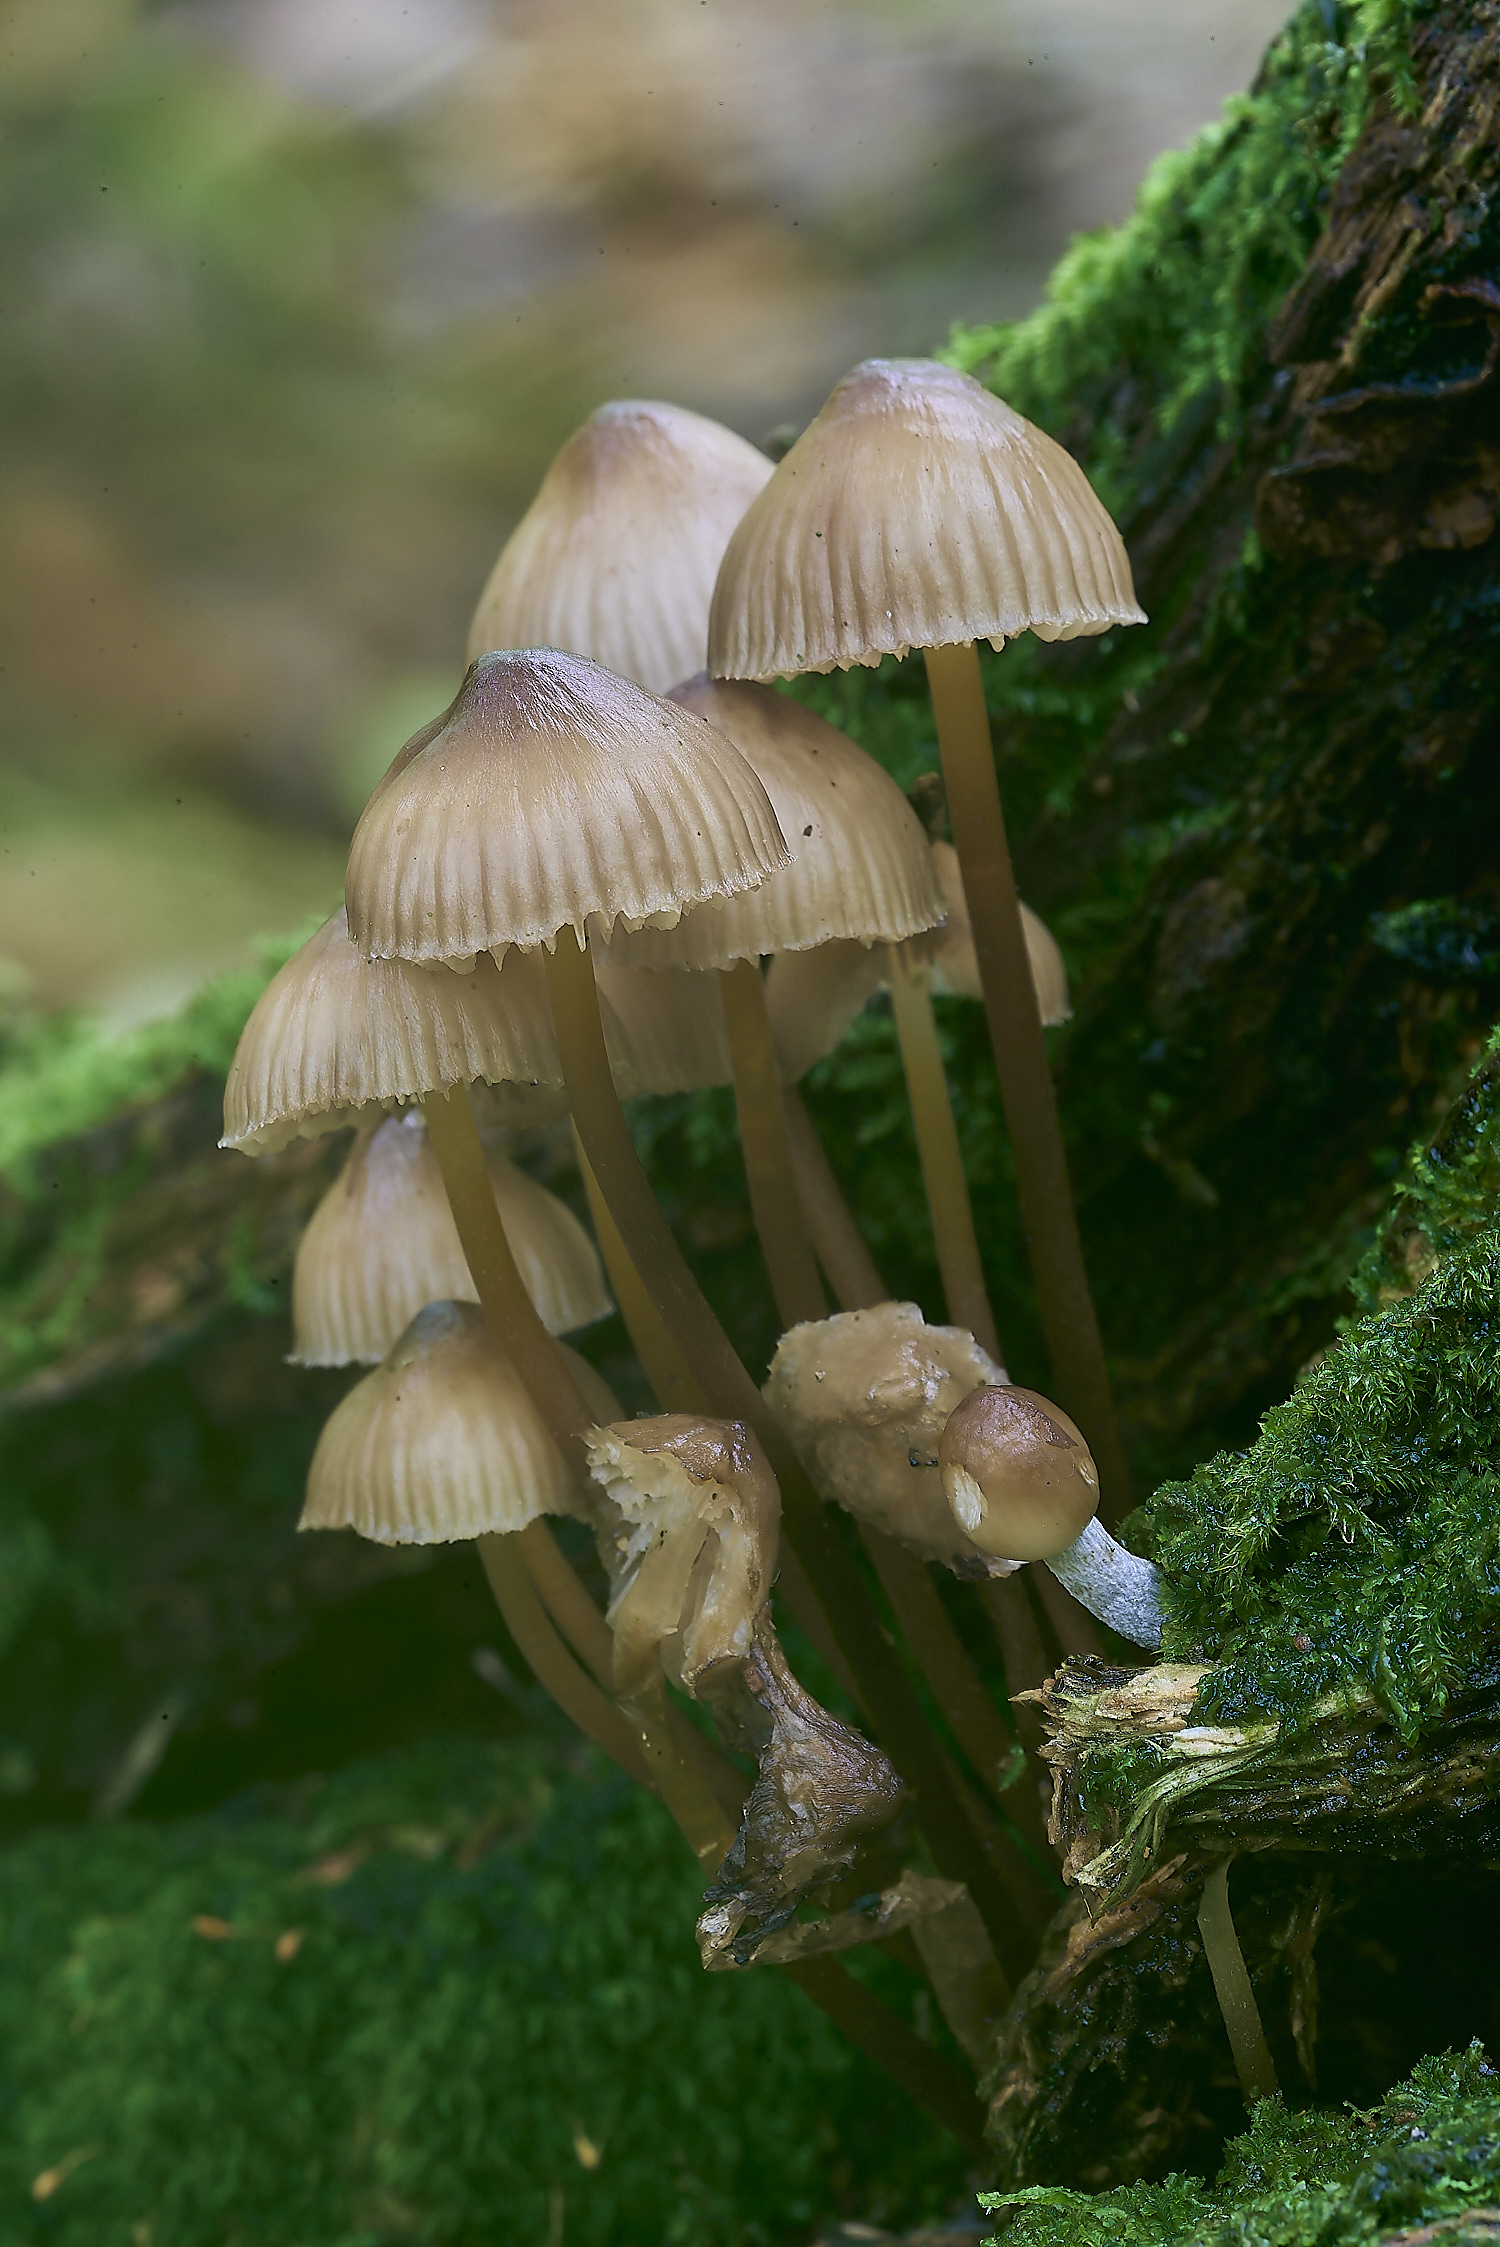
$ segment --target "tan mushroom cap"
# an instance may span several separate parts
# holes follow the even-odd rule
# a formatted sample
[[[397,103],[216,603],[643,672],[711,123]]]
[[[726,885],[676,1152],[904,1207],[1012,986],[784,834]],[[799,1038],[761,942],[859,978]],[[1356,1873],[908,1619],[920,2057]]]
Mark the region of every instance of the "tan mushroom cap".
[[[724,733],[747,759],[766,788],[791,854],[791,862],[753,891],[692,909],[671,931],[644,930],[623,943],[622,954],[640,965],[718,969],[762,954],[798,951],[839,939],[891,944],[933,927],[944,911],[922,826],[891,776],[845,734],[785,694],[752,683],[716,681],[701,673],[673,689],[672,698]]]
[[[846,376],[776,469],[728,543],[709,621],[709,669],[720,677],[759,679],[877,663],[886,655],[986,638],[996,647],[1027,629],[1049,641],[1103,632],[1113,625],[1143,622],[1122,540],[1080,467],[1064,449],[969,377],[931,360],[869,360]]]
[[[941,841],[931,844],[932,860],[946,906],[946,922],[917,948],[930,967],[934,991],[979,1000],[983,994],[957,852],[951,844]],[[1070,1019],[1071,1008],[1066,967],[1059,946],[1040,916],[1022,901],[1018,901],[1029,966],[1041,1021],[1047,1026],[1056,1026]]]
[[[621,1098],[694,1090],[730,1082],[733,1071],[717,975],[670,969],[648,969],[622,964],[628,947],[617,943],[597,951],[596,970],[607,1049],[616,1086]]]
[[[764,1393],[823,1495],[922,1555],[971,1576],[1007,1573],[958,1528],[944,1493],[938,1458],[939,1438],[954,1407],[972,1391],[1005,1376],[967,1331],[928,1324],[916,1304],[892,1302],[793,1327],[779,1342]]]
[[[588,1445],[589,1469],[610,1500],[616,1519],[609,1618],[615,1639],[615,1684],[621,1693],[639,1692],[651,1678],[658,1653],[673,1680],[691,1693],[703,1673],[718,1661],[743,1661],[751,1650],[756,1616],[766,1603],[777,1563],[781,1498],[774,1474],[754,1432],[745,1424],[676,1413],[593,1429]]]
[[[671,925],[688,906],[753,887],[788,858],[766,790],[733,746],[691,713],[577,656],[546,648],[484,655],[472,666],[446,721],[371,797],[352,840],[346,887],[350,931],[366,958],[433,962],[466,960],[481,952],[552,945],[562,927],[606,936],[614,926]]]
[[[1047,1559],[1071,1546],[1095,1516],[1099,1497],[1097,1471],[1082,1433],[1061,1408],[1032,1391],[1007,1385],[979,1387],[956,1407],[942,1432],[939,1450],[943,1488],[957,1525],[982,1551],[1017,1562]]]
[[[509,1121],[547,1122],[567,1109],[541,962],[511,957],[501,969],[484,957],[464,976],[390,962],[369,965],[351,942],[341,909],[279,970],[257,1002],[242,1033],[226,1083],[223,1145],[258,1155],[380,1114],[475,1079],[510,1084]]]
[[[875,991],[889,982],[890,964],[884,950],[847,941],[773,959],[767,979],[767,1007],[783,1082],[794,1083],[838,1044]],[[957,862],[951,844],[932,844],[932,861],[947,905],[947,923],[909,940],[904,952],[912,969],[929,972],[934,992],[977,999],[983,997]],[[1041,1020],[1050,1027],[1070,1017],[1066,970],[1058,944],[1039,917],[1022,902],[1019,910]]]
[[[376,1543],[422,1545],[518,1531],[542,1514],[583,1514],[579,1488],[478,1305],[437,1301],[419,1312],[381,1363],[343,1399],[324,1428],[311,1462],[300,1529],[352,1527]],[[617,1415],[619,1406],[597,1374],[578,1354],[560,1347],[591,1411]]]
[[[475,1293],[424,1123],[415,1113],[389,1119],[360,1136],[342,1173],[318,1205],[299,1243],[293,1278],[294,1361],[310,1367],[379,1362],[421,1307],[436,1300],[474,1301]],[[554,1335],[574,1330],[607,1316],[613,1308],[593,1242],[566,1204],[495,1150],[486,1150],[486,1165],[510,1245],[528,1293],[546,1329]]]
[[[718,567],[730,534],[773,470],[768,458],[733,432],[697,413],[658,401],[627,400],[605,404],[564,444],[494,566],[476,610],[469,637],[468,661],[496,648],[556,647],[586,656],[653,692],[663,692],[705,661],[709,608]]]

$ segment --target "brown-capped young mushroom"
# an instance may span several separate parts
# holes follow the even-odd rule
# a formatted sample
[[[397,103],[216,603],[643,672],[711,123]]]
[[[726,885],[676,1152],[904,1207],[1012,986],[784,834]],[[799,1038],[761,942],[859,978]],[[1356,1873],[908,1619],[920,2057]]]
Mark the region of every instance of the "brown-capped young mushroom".
[[[422,1116],[411,1111],[361,1133],[341,1174],[318,1205],[299,1243],[293,1278],[293,1360],[308,1367],[378,1362],[413,1317],[430,1301],[473,1300],[473,1287]],[[605,1318],[612,1309],[596,1248],[568,1206],[491,1146],[486,1148],[486,1166],[515,1261],[543,1324],[554,1337]]]
[[[1082,1606],[1130,1642],[1145,1647],[1159,1646],[1162,1632],[1161,1580],[1155,1566],[1119,1545],[1097,1520],[1099,1476],[1080,1429],[1057,1405],[1029,1390],[1004,1384],[976,1388],[949,1414],[938,1448],[943,1491],[957,1524],[979,1549],[1014,1562],[1041,1561]]]
[[[711,609],[709,670],[720,676],[763,680],[924,651],[954,834],[974,917],[976,948],[1015,1164],[1018,1194],[1054,1376],[1091,1428],[1112,1487],[1126,1481],[1094,1309],[1084,1270],[1050,1075],[1027,967],[975,640],[998,646],[1025,630],[1058,641],[1143,621],[1121,538],[1078,465],[1061,447],[970,378],[931,360],[868,360],[845,378],[779,465],[729,542]]]
[[[998,1559],[959,1529],[944,1492],[938,1461],[938,1441],[955,1406],[972,1391],[1005,1377],[967,1330],[928,1324],[917,1304],[888,1302],[797,1326],[780,1339],[766,1383],[766,1397],[789,1431],[822,1494],[923,1558],[940,1562],[962,1577],[1010,1574],[1018,1559]]]
[[[740,1423],[676,1414],[597,1429],[590,1441],[590,1467],[619,1515],[611,1608],[620,1691],[638,1695],[658,1676],[662,1659],[676,1682],[711,1708],[725,1743],[756,1755],[759,1770],[740,1827],[707,1896],[698,1931],[706,1965],[725,1951],[746,1964],[762,1938],[790,1919],[805,1894],[851,1864],[859,1843],[891,1822],[905,1797],[901,1782],[879,1751],[820,1707],[794,1679],[777,1640],[767,1602],[775,1568],[779,1494],[769,1463],[752,1430]]]
[[[705,660],[709,605],[720,560],[731,532],[772,471],[770,459],[733,432],[697,413],[660,401],[624,400],[600,406],[563,446],[499,557],[477,605],[469,636],[468,661],[494,649],[548,646],[580,653],[654,692],[664,692]]]

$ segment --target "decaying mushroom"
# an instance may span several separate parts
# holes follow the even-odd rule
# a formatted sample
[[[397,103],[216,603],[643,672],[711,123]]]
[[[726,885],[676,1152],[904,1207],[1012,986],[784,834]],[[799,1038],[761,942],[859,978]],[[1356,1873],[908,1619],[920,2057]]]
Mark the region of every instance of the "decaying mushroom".
[[[619,1513],[610,1619],[615,1633],[617,1691],[634,1698],[650,1689],[660,1661],[677,1684],[711,1709],[724,1744],[755,1756],[759,1766],[736,1839],[707,1894],[698,1932],[705,1964],[726,1952],[746,1964],[762,1939],[791,1920],[802,1900],[849,1866],[862,1842],[889,1825],[905,1797],[902,1783],[881,1752],[819,1706],[796,1680],[779,1645],[767,1600],[776,1557],[780,1504],[775,1478],[754,1433],[742,1423],[673,1414],[594,1430],[589,1447],[590,1468]]]
[[[823,1495],[927,1559],[941,1561],[961,1577],[1011,1574],[1020,1557],[998,1558],[960,1530],[944,1493],[939,1466],[939,1439],[953,1409],[971,1391],[1005,1376],[965,1329],[928,1325],[915,1303],[890,1302],[798,1326],[781,1338],[764,1393],[793,1440]]]
[[[1097,1520],[1098,1472],[1080,1430],[1061,1408],[1027,1389],[997,1384],[975,1389],[954,1411],[943,1430],[939,1447],[942,1487],[956,1522],[977,1547],[1015,1563],[1041,1560],[1081,1605],[1132,1643],[1153,1648],[1161,1643],[1162,1617],[1159,1573],[1153,1565],[1120,1545]]]

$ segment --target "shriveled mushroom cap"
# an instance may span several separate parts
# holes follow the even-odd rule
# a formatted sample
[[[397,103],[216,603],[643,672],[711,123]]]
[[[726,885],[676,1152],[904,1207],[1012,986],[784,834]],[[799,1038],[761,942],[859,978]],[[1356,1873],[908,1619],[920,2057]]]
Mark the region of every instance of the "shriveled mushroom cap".
[[[429,1302],[476,1298],[423,1119],[411,1114],[389,1119],[360,1136],[342,1173],[317,1207],[299,1244],[293,1279],[294,1361],[311,1367],[379,1362],[418,1311]],[[567,1204],[491,1149],[485,1159],[504,1227],[524,1283],[544,1325],[553,1334],[571,1331],[608,1315],[612,1307],[595,1247]]]
[[[561,448],[529,508],[502,551],[477,606],[469,637],[468,660],[496,648],[557,647],[585,655],[654,692],[663,692],[705,661],[709,606],[719,565],[728,537],[772,471],[767,457],[722,425],[682,408],[656,401],[629,400],[601,406]]]
[[[784,694],[750,683],[715,681],[702,673],[673,689],[672,698],[716,727],[740,749],[765,786],[791,853],[791,862],[753,891],[695,908],[670,931],[645,930],[625,940],[624,955],[646,966],[722,967],[766,953],[803,950],[835,939],[896,943],[940,921],[944,909],[921,824],[890,775],[844,733]]]
[[[777,1562],[780,1498],[775,1476],[753,1431],[745,1424],[676,1413],[595,1428],[587,1445],[591,1472],[611,1500],[617,1517],[610,1620],[615,1640],[615,1684],[620,1693],[638,1692],[651,1676],[658,1651],[674,1681],[689,1691],[715,1662],[745,1659],[751,1647],[755,1618],[768,1597]]]
[[[928,1325],[915,1303],[891,1302],[795,1326],[780,1339],[764,1393],[823,1494],[921,1554],[967,1577],[1009,1573],[958,1528],[944,1494],[938,1459],[939,1438],[952,1410],[970,1391],[1005,1377],[966,1330]]]
[[[350,1527],[380,1544],[432,1544],[516,1531],[542,1514],[582,1514],[577,1484],[477,1304],[437,1301],[419,1312],[381,1363],[343,1399],[324,1428],[310,1466],[301,1529]],[[562,1351],[591,1411],[616,1415],[619,1406],[588,1363],[564,1347]]]
[[[946,906],[946,925],[922,940],[917,950],[930,967],[934,991],[979,1000],[983,995],[957,853],[951,844],[939,841],[931,844],[932,860]],[[1030,970],[1042,1024],[1053,1027],[1070,1019],[1071,1012],[1066,968],[1061,951],[1046,924],[1022,901],[1020,912]]]
[[[877,663],[886,655],[986,638],[996,647],[1027,629],[1052,642],[1142,621],[1122,540],[1080,468],[1064,449],[969,377],[929,360],[869,360],[851,371],[783,459],[729,541],[713,598],[708,666],[716,676],[757,679]]]
[[[535,649],[484,655],[472,666],[445,722],[372,796],[353,837],[345,889],[351,934],[367,958],[439,962],[553,944],[558,932],[673,924],[686,907],[753,887],[788,858],[766,790],[731,743],[692,714],[571,653]]]
[[[350,940],[342,909],[282,967],[259,998],[241,1036],[226,1084],[223,1144],[253,1154],[275,1151],[297,1137],[316,1136],[475,1079],[512,1084],[511,1121],[547,1122],[567,1109],[541,962],[511,956],[502,969],[483,957],[464,976],[391,962],[367,964]]]
[[[1071,1546],[1096,1513],[1099,1498],[1097,1470],[1080,1430],[1058,1406],[1030,1390],[1004,1385],[976,1389],[955,1408],[942,1432],[939,1450],[943,1488],[957,1525],[984,1551],[1017,1562],[1045,1559]]]

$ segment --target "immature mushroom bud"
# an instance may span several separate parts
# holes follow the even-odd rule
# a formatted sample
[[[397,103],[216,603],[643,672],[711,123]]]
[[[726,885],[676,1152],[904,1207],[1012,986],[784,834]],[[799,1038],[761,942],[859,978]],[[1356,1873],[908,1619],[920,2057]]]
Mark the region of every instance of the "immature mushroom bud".
[[[796,1326],[779,1343],[765,1388],[765,1397],[795,1443],[822,1494],[928,1559],[939,1560],[963,1577],[1011,1574],[1020,1556],[999,1560],[956,1527],[939,1472],[938,1441],[955,1405],[972,1390],[1003,1378],[1003,1372],[964,1329],[928,1325],[916,1304],[892,1302]]]
[[[1000,1385],[977,1388],[949,1415],[939,1446],[942,1487],[955,1519],[978,1548],[1016,1562],[1041,1560],[1082,1605],[1130,1642],[1152,1648],[1160,1643],[1162,1624],[1159,1574],[1153,1565],[1120,1546],[1096,1520],[1099,1478],[1080,1430],[1059,1407],[1028,1389]]]
[[[793,1677],[777,1640],[767,1601],[776,1558],[780,1500],[774,1475],[753,1432],[742,1423],[670,1414],[596,1429],[589,1443],[589,1466],[618,1513],[610,1618],[615,1633],[616,1690],[636,1697],[650,1689],[660,1656],[677,1684],[710,1707],[727,1744],[756,1755],[760,1767],[736,1840],[710,1891],[698,1931],[706,1962],[727,1948],[744,1964],[762,1938],[791,1918],[804,1894],[850,1864],[860,1841],[889,1823],[905,1797],[901,1782],[879,1750],[820,1708]]]

